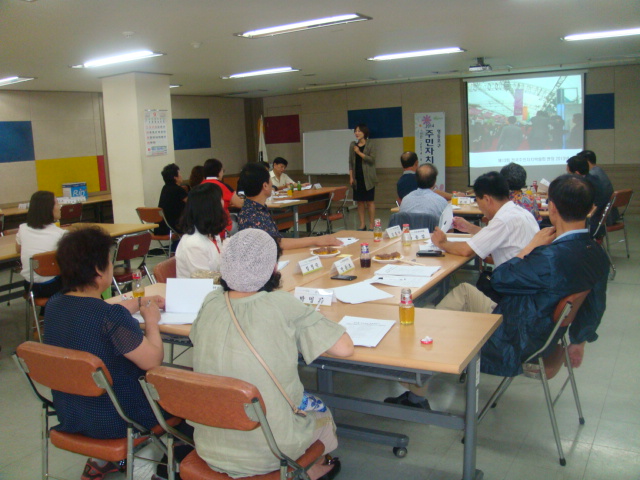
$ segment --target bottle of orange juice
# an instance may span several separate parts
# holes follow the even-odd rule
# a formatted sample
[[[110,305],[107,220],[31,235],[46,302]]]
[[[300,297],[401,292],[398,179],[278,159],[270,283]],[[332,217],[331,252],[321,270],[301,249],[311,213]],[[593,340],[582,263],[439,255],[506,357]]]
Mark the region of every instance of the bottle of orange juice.
[[[414,322],[415,312],[415,308],[412,299],[411,289],[407,288],[403,288],[401,292],[401,300],[399,306],[399,317],[401,325],[412,325]]]

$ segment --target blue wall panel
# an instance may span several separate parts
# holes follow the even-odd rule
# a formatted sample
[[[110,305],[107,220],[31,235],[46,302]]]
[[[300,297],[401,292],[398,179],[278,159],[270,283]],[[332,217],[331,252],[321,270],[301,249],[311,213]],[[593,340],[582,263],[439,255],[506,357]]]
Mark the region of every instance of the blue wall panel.
[[[370,138],[394,138],[403,137],[402,118],[402,107],[391,107],[389,108],[366,109],[360,110],[348,110],[348,124],[350,129],[354,129],[357,124],[365,123],[370,130]]]
[[[585,130],[615,129],[615,122],[614,93],[607,94],[597,94],[585,95],[585,121],[584,126]]]
[[[0,163],[23,161],[31,161],[35,160],[32,128],[30,121],[26,121],[12,122],[9,121],[5,122],[0,122]]]
[[[211,148],[210,124],[208,119],[173,119],[174,146],[174,150],[200,149],[205,148]]]

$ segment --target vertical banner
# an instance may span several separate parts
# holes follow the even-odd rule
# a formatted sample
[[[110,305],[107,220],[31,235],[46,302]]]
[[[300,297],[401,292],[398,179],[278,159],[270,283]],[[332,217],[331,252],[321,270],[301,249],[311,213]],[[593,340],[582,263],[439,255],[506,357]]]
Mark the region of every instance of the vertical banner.
[[[258,124],[259,145],[258,152],[258,162],[264,162],[269,163],[265,139],[265,127],[262,115],[259,117]]]
[[[167,110],[153,110],[145,110],[144,120],[146,151],[146,156],[159,156],[168,154],[167,119]]]
[[[415,139],[416,151],[420,164],[429,163],[435,165],[439,173],[436,188],[441,190],[445,190],[445,116],[444,112],[432,112],[428,113],[415,113]]]

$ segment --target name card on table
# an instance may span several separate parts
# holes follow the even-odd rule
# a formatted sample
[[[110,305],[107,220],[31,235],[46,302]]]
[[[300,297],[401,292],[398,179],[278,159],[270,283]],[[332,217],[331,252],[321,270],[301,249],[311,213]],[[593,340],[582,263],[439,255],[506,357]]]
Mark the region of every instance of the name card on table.
[[[355,266],[351,258],[352,257],[346,257],[334,262],[333,266],[334,266],[339,275],[341,275],[351,270],[355,269]]]
[[[322,262],[318,256],[313,256],[306,259],[302,260],[298,262],[299,268],[303,275],[317,271],[323,268]]]
[[[425,229],[420,229],[410,230],[411,238],[412,241],[418,240],[422,240],[430,238],[429,228],[423,228]]]
[[[333,292],[330,290],[316,289],[310,288],[296,287],[294,292],[294,296],[299,299],[302,303],[313,305],[331,305],[333,298]]]
[[[398,237],[402,234],[402,230],[400,226],[396,225],[397,226],[390,227],[386,229],[386,233],[389,238],[394,238]]]
[[[316,189],[321,189],[322,187],[320,183],[317,183],[313,185],[313,188]]]

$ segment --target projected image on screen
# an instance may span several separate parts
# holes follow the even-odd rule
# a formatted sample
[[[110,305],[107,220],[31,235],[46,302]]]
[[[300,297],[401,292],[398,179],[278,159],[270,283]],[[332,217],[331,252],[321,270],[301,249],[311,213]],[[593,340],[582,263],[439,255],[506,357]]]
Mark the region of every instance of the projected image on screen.
[[[467,82],[469,161],[471,184],[480,174],[493,170],[499,170],[508,163],[515,162],[526,168],[529,183],[544,178],[550,180],[565,172],[566,160],[583,149],[583,79],[581,74],[554,75],[533,77],[509,77]]]

